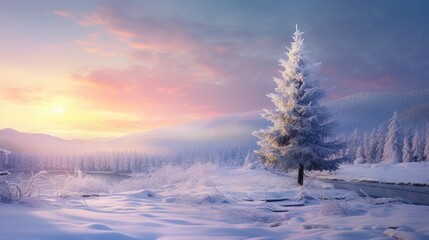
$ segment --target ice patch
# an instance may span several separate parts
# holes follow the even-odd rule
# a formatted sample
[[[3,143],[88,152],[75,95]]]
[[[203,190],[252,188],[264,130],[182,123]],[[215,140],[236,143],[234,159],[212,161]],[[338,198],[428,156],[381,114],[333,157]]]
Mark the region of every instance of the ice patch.
[[[330,226],[325,224],[305,224],[301,226],[303,227],[302,228],[306,230],[313,229],[325,229],[330,228]]]
[[[177,198],[175,197],[168,197],[166,198],[165,198],[161,201],[167,203],[172,203],[176,202]]]

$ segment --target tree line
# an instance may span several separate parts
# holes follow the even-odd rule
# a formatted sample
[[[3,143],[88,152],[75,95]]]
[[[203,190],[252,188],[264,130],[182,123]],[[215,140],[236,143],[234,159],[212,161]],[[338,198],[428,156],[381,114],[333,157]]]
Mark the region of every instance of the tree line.
[[[73,171],[77,169],[84,171],[109,172],[120,173],[143,172],[150,172],[163,166],[168,165],[190,166],[196,163],[213,163],[222,166],[242,166],[247,155],[253,150],[254,146],[247,143],[238,143],[225,146],[212,146],[212,148],[186,149],[162,153],[154,153],[150,154],[145,152],[132,150],[116,151],[97,151],[89,153],[71,154],[45,153],[20,153],[14,152],[10,154],[8,163],[5,167],[9,169],[28,171],[54,170]]]
[[[365,132],[361,135],[357,129],[348,139],[349,145],[345,152],[341,153],[344,155],[349,155],[354,164],[371,163],[380,163],[391,164],[403,162],[414,162],[429,161],[429,121],[424,128],[405,126],[401,126],[397,112],[395,112],[389,122],[388,126],[381,126]]]

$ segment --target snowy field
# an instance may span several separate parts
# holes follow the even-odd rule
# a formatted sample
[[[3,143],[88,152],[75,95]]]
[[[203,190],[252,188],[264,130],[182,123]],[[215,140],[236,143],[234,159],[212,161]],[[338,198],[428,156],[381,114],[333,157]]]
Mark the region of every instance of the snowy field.
[[[374,181],[392,183],[396,183],[429,184],[429,162],[411,162],[409,163],[385,164],[370,164],[348,165],[341,165],[337,171],[331,173],[327,172],[310,172],[309,175],[321,178],[332,179],[354,180],[357,181]]]
[[[394,237],[398,239],[429,239],[429,206],[420,206],[389,202],[384,199],[361,198],[352,192],[333,189],[316,181],[308,181],[305,187],[297,187],[295,176],[280,176],[261,169],[231,168],[222,168],[208,164],[198,164],[188,169],[169,166],[165,167],[150,175],[139,175],[116,184],[106,184],[96,178],[85,176],[70,181],[60,195],[41,194],[38,198],[23,198],[22,203],[0,204],[0,239],[173,239],[390,239]],[[265,200],[281,198],[290,199],[277,202],[266,202]],[[94,197],[79,197],[84,194],[99,194]],[[281,207],[280,205],[301,205],[304,202],[304,206]]]

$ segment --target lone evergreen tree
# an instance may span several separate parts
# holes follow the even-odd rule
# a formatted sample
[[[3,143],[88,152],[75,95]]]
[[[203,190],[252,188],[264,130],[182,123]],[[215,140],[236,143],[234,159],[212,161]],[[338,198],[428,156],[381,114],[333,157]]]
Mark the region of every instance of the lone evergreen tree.
[[[398,122],[398,116],[396,111],[395,111],[391,120],[390,121],[388,128],[388,132],[386,138],[383,154],[383,162],[386,163],[399,163],[401,159],[400,149]]]
[[[264,109],[263,117],[274,124],[266,129],[262,129],[253,133],[259,139],[258,144],[261,148],[255,151],[265,165],[279,170],[298,169],[298,184],[303,185],[304,170],[334,170],[338,168],[338,159],[327,160],[346,146],[338,140],[328,140],[334,123],[330,121],[327,109],[319,104],[320,99],[324,97],[324,91],[320,89],[314,75],[317,65],[311,62],[304,47],[303,33],[296,28],[291,46],[286,53],[288,59],[278,61],[284,69],[281,73],[282,79],[274,78],[276,84],[275,93],[267,94],[277,109],[273,110]]]

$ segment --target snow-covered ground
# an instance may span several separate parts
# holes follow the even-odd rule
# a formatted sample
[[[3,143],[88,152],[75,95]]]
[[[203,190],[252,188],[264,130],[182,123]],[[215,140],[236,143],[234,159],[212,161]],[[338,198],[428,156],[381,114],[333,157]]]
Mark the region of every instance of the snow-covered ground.
[[[150,175],[141,175],[106,188],[99,186],[100,182],[90,178],[76,179],[75,183],[67,185],[67,192],[71,195],[64,194],[60,197],[25,198],[22,203],[0,204],[0,239],[172,239],[390,239],[394,237],[401,239],[429,239],[429,226],[427,218],[429,214],[429,206],[420,206],[385,202],[368,198],[362,198],[351,192],[333,189],[317,181],[308,181],[305,187],[297,187],[295,176],[277,175],[261,169],[229,169],[207,164],[198,164],[185,170],[179,167],[167,166]],[[87,189],[93,189],[92,193],[98,192],[99,197],[82,198],[70,193],[89,193]],[[304,201],[306,205],[293,207],[279,207],[280,204],[298,204]],[[265,202],[263,199],[290,198],[281,202]],[[268,209],[289,210],[286,212],[273,212]],[[88,187],[94,183],[99,187],[95,188]]]
[[[429,162],[411,162],[409,163],[385,164],[370,164],[348,165],[341,165],[339,170],[330,173],[328,172],[310,172],[309,175],[321,178],[350,180],[363,181],[373,181],[393,183],[404,183],[425,184],[429,184]]]

